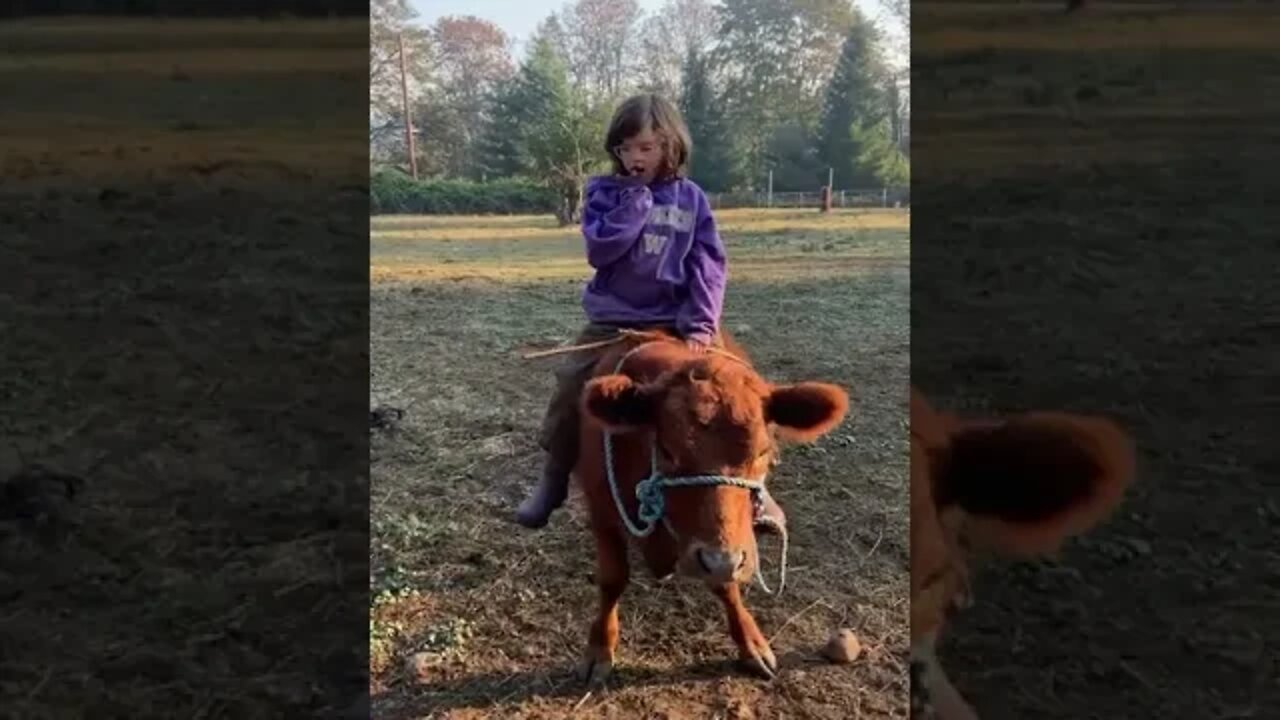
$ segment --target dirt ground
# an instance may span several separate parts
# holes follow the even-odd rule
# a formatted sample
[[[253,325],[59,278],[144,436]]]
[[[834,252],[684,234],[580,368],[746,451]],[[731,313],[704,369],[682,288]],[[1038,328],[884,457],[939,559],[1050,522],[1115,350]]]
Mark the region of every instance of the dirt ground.
[[[589,578],[595,559],[576,488],[567,508],[541,533],[524,532],[508,519],[541,466],[534,436],[551,387],[554,360],[524,361],[519,352],[569,341],[582,322],[578,296],[587,272],[577,228],[558,229],[550,218],[374,217],[372,247],[371,404],[399,407],[405,415],[371,438],[374,608],[370,625],[375,717],[384,718],[633,718],[906,717],[907,520],[906,473],[908,238],[906,214],[900,211],[838,212],[826,218],[811,210],[724,211],[719,215],[732,266],[725,321],[772,381],[823,379],[847,386],[855,401],[850,420],[814,446],[786,448],[770,487],[789,514],[792,534],[788,588],[780,599],[752,589],[747,601],[780,658],[781,675],[770,685],[736,671],[722,612],[708,591],[679,582],[660,586],[640,572],[623,598],[619,670],[606,691],[591,693],[572,676],[597,599]],[[855,629],[866,649],[849,667],[826,664],[815,652],[839,626]],[[765,576],[776,580],[778,544],[764,540]]]
[[[913,40],[914,174],[912,379],[945,407],[968,410],[1054,408],[1113,414],[1133,429],[1141,452],[1138,484],[1116,517],[1094,535],[1072,543],[1054,560],[1028,565],[992,564],[974,580],[978,605],[958,618],[941,655],[956,684],[988,720],[1036,718],[1280,718],[1280,557],[1275,540],[1280,513],[1275,442],[1280,402],[1275,217],[1261,188],[1273,187],[1280,146],[1280,65],[1274,52],[1280,13],[1262,6],[1235,9],[1097,4],[1067,19],[1058,4],[947,7],[917,1]]]
[[[365,194],[359,190],[367,171],[364,136],[367,29],[358,23],[44,21],[0,24],[0,79],[5,105],[0,131],[0,328],[0,702],[5,717],[263,717],[263,706],[289,717],[332,716],[366,686],[364,630],[332,619],[361,617],[367,604],[363,594],[337,595],[366,583],[367,532],[364,406]],[[70,501],[57,483],[21,482],[23,463],[42,463],[85,480]]]

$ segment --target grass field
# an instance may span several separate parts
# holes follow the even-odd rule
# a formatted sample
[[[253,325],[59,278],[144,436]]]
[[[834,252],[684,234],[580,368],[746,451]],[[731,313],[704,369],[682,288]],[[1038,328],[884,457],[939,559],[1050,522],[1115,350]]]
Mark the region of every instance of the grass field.
[[[640,573],[623,598],[620,672],[607,692],[590,694],[572,676],[595,607],[594,554],[576,488],[568,507],[540,534],[521,530],[508,519],[540,467],[534,435],[552,385],[553,360],[522,361],[519,351],[569,341],[583,320],[577,297],[588,274],[576,228],[557,228],[550,218],[377,217],[372,220],[371,403],[401,407],[406,415],[392,430],[375,432],[372,442],[374,608],[370,626],[376,718],[529,718],[577,716],[631,718],[906,717],[907,574],[906,421],[908,270],[907,216],[902,211],[838,212],[826,218],[813,211],[724,211],[719,217],[732,265],[725,320],[772,381],[823,379],[844,384],[855,398],[852,418],[812,448],[788,448],[770,484],[793,526],[789,585],[781,599],[753,590],[747,600],[784,667],[772,686],[737,673],[721,611],[709,592],[681,583],[660,586]],[[834,629],[854,628],[867,650],[851,667],[826,664],[815,653]],[[765,540],[765,569],[776,574],[776,542]]]
[[[0,694],[9,717],[260,717],[265,704],[290,717],[332,717],[366,686],[363,636],[331,618],[361,616],[367,602],[357,594],[346,606],[332,588],[363,586],[367,541],[364,395],[365,224],[367,27],[360,22],[127,22],[91,20],[0,23],[0,83],[5,111],[0,126],[0,265],[9,271],[1,287],[0,482],[12,478],[22,460],[84,475],[86,485],[72,503],[53,506],[59,532],[41,535],[15,519],[8,485],[0,515]]]
[[[1280,621],[1274,433],[1278,417],[1275,217],[1261,188],[1272,187],[1280,150],[1280,63],[1274,51],[1280,12],[1264,5],[1119,5],[1102,2],[1066,18],[1060,4],[947,5],[917,1],[913,18],[914,196],[912,379],[945,407],[1012,410],[1040,407],[1111,413],[1132,427],[1140,448],[1140,480],[1119,515],[1095,535],[1070,544],[1056,561],[1025,565],[996,564],[974,579],[978,605],[958,618],[941,656],[985,720],[1148,717],[1259,718],[1280,716]]]

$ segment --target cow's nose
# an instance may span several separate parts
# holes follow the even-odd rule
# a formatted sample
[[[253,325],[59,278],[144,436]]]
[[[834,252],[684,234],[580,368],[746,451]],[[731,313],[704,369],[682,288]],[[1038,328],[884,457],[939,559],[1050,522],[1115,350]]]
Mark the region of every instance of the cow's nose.
[[[718,549],[700,548],[697,552],[697,558],[701,567],[706,574],[706,579],[711,582],[722,583],[733,581],[736,575],[746,561],[746,553],[742,551],[729,551]]]

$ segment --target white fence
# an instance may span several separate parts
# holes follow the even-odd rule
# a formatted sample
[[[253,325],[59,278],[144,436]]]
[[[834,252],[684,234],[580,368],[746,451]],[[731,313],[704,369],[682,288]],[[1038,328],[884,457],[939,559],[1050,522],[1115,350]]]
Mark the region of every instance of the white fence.
[[[763,208],[767,207],[790,208],[819,208],[821,204],[821,192],[755,192],[707,193],[712,209],[731,208]],[[868,208],[907,207],[910,203],[910,187],[886,187],[875,189],[852,189],[836,190],[832,198],[832,208]]]

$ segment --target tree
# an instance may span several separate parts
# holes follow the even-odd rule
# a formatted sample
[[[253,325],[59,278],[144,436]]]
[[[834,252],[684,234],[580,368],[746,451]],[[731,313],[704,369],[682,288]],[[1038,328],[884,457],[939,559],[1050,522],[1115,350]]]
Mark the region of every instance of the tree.
[[[592,107],[580,90],[569,88],[566,95],[557,97],[551,105],[551,112],[545,116],[532,135],[529,149],[534,175],[555,191],[559,199],[556,216],[562,227],[579,221],[585,181],[590,172],[603,170],[605,166],[599,158],[597,143],[599,132],[607,120],[603,115],[612,108],[605,102]]]
[[[733,187],[740,179],[739,156],[732,144],[732,136],[711,82],[707,57],[694,47],[688,52],[684,65],[681,83],[683,90],[679,98],[679,105],[689,129],[693,145],[690,163],[690,177],[708,192],[722,192]]]
[[[560,58],[567,68],[572,72],[571,53],[571,41],[565,26],[565,22],[561,14],[552,12],[539,25],[535,33],[535,38],[544,38],[551,46],[553,53]]]
[[[570,69],[578,88],[592,97],[613,97],[620,93],[638,55],[637,27],[642,13],[637,0],[577,0],[565,10],[562,22],[568,37]]]
[[[903,92],[904,81],[895,73],[885,81],[885,95],[890,122],[891,136],[899,150],[904,153],[908,153],[909,105],[909,92]]]
[[[765,175],[769,145],[778,127],[791,122],[810,131],[821,116],[822,95],[845,34],[854,18],[849,0],[725,0],[719,11],[720,30],[715,63],[723,80],[730,118],[740,142],[747,175],[757,182]]]
[[[889,12],[890,16],[896,20],[902,27],[905,33],[909,35],[910,29],[911,5],[910,0],[881,0],[880,4]]]
[[[858,172],[858,182],[863,185],[898,186],[909,184],[910,178],[909,163],[892,138],[888,118],[876,122],[863,125],[855,122],[849,129],[849,133],[857,150],[854,164]]]
[[[824,163],[833,168],[842,185],[855,187],[876,184],[875,172],[863,164],[863,149],[860,143],[866,142],[891,114],[885,88],[887,74],[880,55],[878,32],[872,23],[855,10],[855,22],[848,28],[838,63],[827,89],[817,144],[819,156]],[[889,138],[890,131],[883,133]]]
[[[826,182],[826,165],[821,163],[814,145],[814,138],[808,129],[793,121],[784,124],[775,129],[770,138],[766,154],[768,165],[773,171],[774,188],[781,191],[806,191]]]
[[[490,97],[514,72],[507,36],[495,23],[472,16],[449,16],[440,18],[430,31],[436,51],[436,84],[423,100],[422,117],[432,119],[422,127],[422,134],[447,175],[479,177],[482,171],[477,151],[478,130],[484,126],[485,113]]]
[[[401,97],[399,34],[404,33],[408,82],[412,100],[429,87],[432,71],[432,52],[427,32],[411,24],[418,14],[406,0],[372,0],[369,7],[370,19],[370,135],[371,155],[380,159],[407,163],[404,144],[404,116]]]
[[[517,74],[497,87],[492,95],[484,129],[479,144],[483,173],[497,177],[533,174],[533,165],[529,150],[529,135],[550,111],[552,99],[569,90],[566,38],[558,17],[553,12],[539,26],[529,41],[529,51]]]
[[[528,165],[522,138],[524,125],[528,115],[526,111],[526,100],[522,84],[518,76],[499,85],[492,95],[485,126],[477,142],[477,148],[482,175],[488,177],[508,177],[528,174]]]
[[[589,171],[600,165],[599,133],[606,121],[600,113],[611,109],[604,105],[592,108],[583,92],[572,86],[567,65],[554,39],[554,23],[548,20],[531,40],[529,53],[514,80],[503,86],[495,98],[484,138],[488,168],[496,172],[512,171],[532,177],[555,191],[559,199],[555,215],[563,226],[578,220],[584,182]]]
[[[642,62],[639,69],[639,85],[643,90],[660,93],[674,99],[681,95],[684,66],[691,53],[705,54],[713,44],[716,30],[715,10],[708,0],[667,0],[666,4],[656,13],[643,21],[640,32],[639,45]]]

